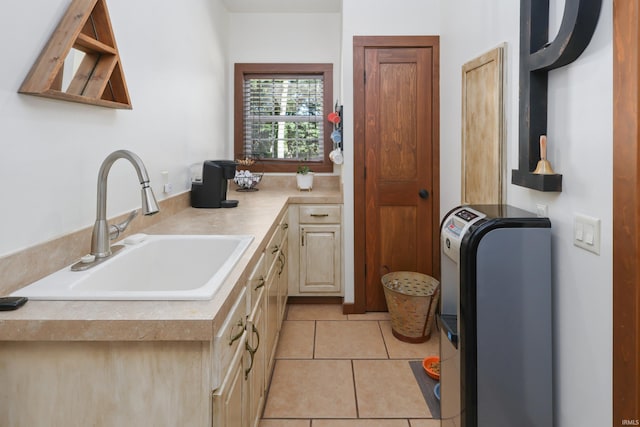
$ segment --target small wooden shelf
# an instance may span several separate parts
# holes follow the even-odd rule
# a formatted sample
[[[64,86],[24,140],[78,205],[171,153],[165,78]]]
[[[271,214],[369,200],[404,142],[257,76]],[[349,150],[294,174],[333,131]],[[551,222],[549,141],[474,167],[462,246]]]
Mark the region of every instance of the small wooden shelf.
[[[86,53],[99,52],[108,54],[117,55],[117,51],[114,47],[110,46],[82,33],[80,33],[73,47]]]
[[[39,96],[112,108],[131,109],[132,107],[105,0],[72,0],[65,14],[19,89],[19,93],[29,94]],[[79,59],[73,63],[75,49]]]
[[[539,174],[535,174],[531,172],[524,172],[514,169],[512,172],[512,184],[517,185],[544,192],[562,192],[562,175],[560,174],[545,175]]]

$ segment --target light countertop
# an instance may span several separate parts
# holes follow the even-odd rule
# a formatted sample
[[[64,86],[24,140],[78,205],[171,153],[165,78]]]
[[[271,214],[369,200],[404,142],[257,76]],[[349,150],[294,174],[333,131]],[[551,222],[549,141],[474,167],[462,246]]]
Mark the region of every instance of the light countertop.
[[[215,331],[223,321],[246,282],[252,266],[268,242],[267,238],[275,229],[276,222],[286,211],[288,204],[312,203],[342,203],[342,196],[339,190],[322,190],[307,192],[288,190],[265,189],[257,192],[234,192],[228,197],[239,200],[239,207],[230,209],[203,209],[187,208],[141,231],[148,234],[248,234],[254,236],[254,240],[211,300],[197,301],[28,301],[26,305],[15,311],[0,312],[0,341],[135,341],[150,340],[173,341],[208,341],[212,339]]]

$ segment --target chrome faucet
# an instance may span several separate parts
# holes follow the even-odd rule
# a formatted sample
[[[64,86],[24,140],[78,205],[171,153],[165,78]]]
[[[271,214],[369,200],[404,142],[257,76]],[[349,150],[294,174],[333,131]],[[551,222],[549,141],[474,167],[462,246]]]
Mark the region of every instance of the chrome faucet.
[[[97,193],[97,208],[96,221],[93,228],[91,247],[91,254],[97,259],[109,257],[111,254],[110,240],[118,237],[124,230],[137,213],[137,211],[133,211],[123,223],[109,226],[106,216],[107,178],[111,167],[116,160],[122,158],[129,160],[136,170],[142,189],[142,211],[144,215],[152,215],[160,211],[152,190],[149,184],[149,178],[145,167],[141,159],[135,154],[127,150],[119,150],[108,155],[101,165],[98,176]]]

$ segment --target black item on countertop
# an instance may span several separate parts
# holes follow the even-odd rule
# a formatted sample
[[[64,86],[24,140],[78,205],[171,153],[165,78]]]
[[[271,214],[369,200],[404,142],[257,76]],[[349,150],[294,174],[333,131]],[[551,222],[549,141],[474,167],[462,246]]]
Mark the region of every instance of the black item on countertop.
[[[20,297],[16,296],[17,297],[0,297],[0,311],[7,311],[16,310],[27,302],[28,298],[24,297]]]
[[[196,181],[192,182],[191,197],[191,206],[197,208],[228,208],[235,207],[239,204],[237,200],[227,200],[228,179],[234,179],[237,162],[229,160],[208,160],[203,163],[202,182]]]

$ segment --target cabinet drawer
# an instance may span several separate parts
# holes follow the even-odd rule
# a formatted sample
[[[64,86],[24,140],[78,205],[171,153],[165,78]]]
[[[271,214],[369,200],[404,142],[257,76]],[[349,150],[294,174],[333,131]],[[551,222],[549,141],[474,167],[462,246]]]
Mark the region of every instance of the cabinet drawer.
[[[240,344],[244,345],[246,338],[246,329],[245,331],[247,312],[247,292],[244,288],[221,327],[216,333],[213,344],[212,379],[212,388],[214,390],[220,386],[228,370],[234,355]]]
[[[300,223],[341,223],[341,205],[301,205],[299,208],[299,219]]]
[[[272,268],[272,264],[277,257],[277,255],[280,250],[282,246],[283,234],[279,227],[274,233],[269,241],[268,245],[265,249],[265,268],[267,272]]]
[[[288,215],[285,215],[278,224],[265,250],[265,257],[264,261],[266,274],[268,275],[271,270],[278,259],[281,250],[288,234]]]
[[[249,313],[253,312],[258,298],[259,293],[264,286],[266,282],[265,255],[265,253],[261,254],[259,259],[247,282],[247,305]]]

